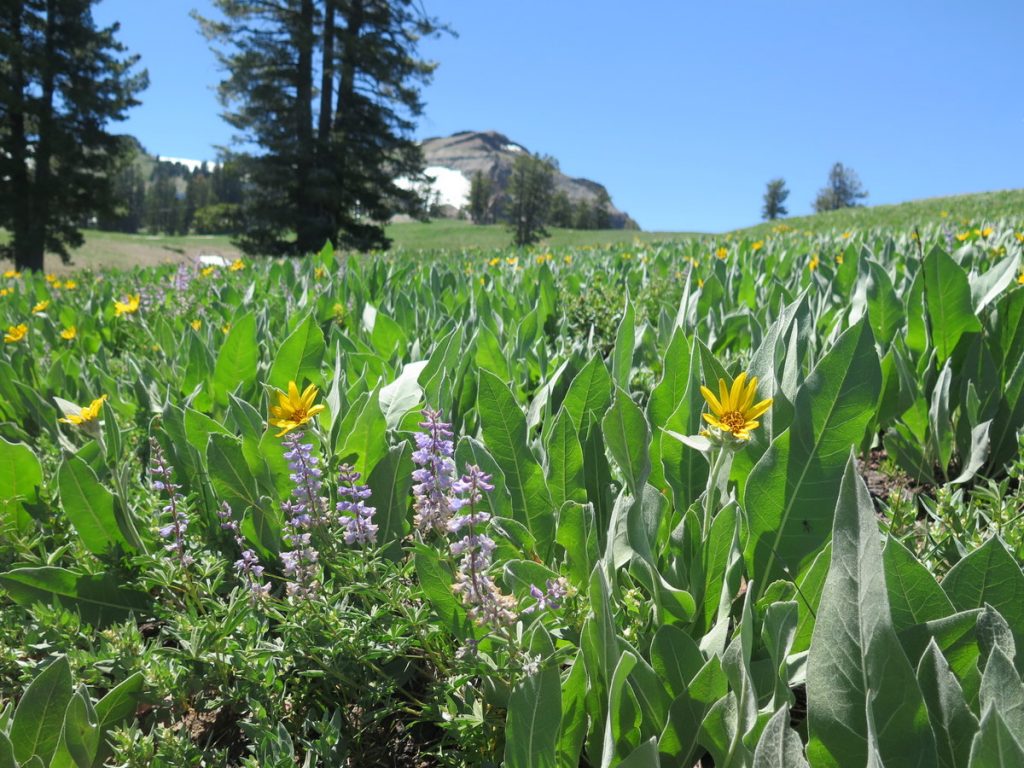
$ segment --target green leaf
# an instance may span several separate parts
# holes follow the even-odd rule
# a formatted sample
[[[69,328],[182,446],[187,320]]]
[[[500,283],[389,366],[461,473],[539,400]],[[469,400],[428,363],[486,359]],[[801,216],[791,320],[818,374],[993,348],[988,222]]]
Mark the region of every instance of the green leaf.
[[[786,706],[776,712],[768,722],[759,740],[753,756],[753,768],[806,768],[808,764],[803,753],[803,746],[799,736],[789,725],[789,711]]]
[[[215,401],[222,406],[227,404],[229,394],[241,386],[243,390],[248,388],[256,379],[259,356],[259,347],[256,334],[256,319],[252,313],[248,313],[233,321],[228,334],[218,353],[212,379],[213,393]]]
[[[32,522],[25,513],[25,506],[37,504],[39,500],[38,493],[43,481],[40,462],[31,449],[21,443],[11,443],[0,436],[0,520],[6,518],[15,522],[19,531],[24,533],[31,529]]]
[[[978,729],[978,721],[968,707],[961,687],[936,643],[932,640],[918,665],[917,678],[928,711],[936,741],[939,765],[945,768],[959,768],[967,763],[973,738]]]
[[[244,509],[249,506],[260,507],[260,498],[256,481],[251,472],[245,459],[241,442],[233,437],[215,433],[210,435],[206,451],[208,469],[213,486],[218,496],[236,509]]]
[[[665,728],[659,739],[659,751],[673,758],[673,765],[692,766],[696,755],[701,724],[713,705],[727,694],[729,681],[722,668],[720,656],[713,656],[704,665],[688,686],[686,691],[673,701]]]
[[[642,743],[633,750],[627,757],[617,764],[619,768],[660,768],[660,761],[657,744],[656,740],[652,738]]]
[[[557,523],[556,542],[565,549],[566,559],[565,572],[572,583],[580,590],[585,590],[593,568],[599,558],[599,554],[593,509],[590,505],[584,505],[573,502],[566,502],[560,509]]]
[[[442,626],[448,629],[455,637],[462,638],[472,635],[471,623],[463,607],[452,591],[453,577],[450,567],[441,561],[436,550],[421,544],[416,546],[414,554],[414,561],[417,577],[424,594],[431,604]]]
[[[18,763],[14,756],[13,746],[8,736],[0,729],[0,768],[18,768]]]
[[[583,467],[584,459],[578,433],[567,411],[562,407],[555,419],[546,443],[547,465],[547,482],[554,504],[560,508],[567,500],[582,503],[586,501]]]
[[[956,345],[963,333],[983,330],[972,305],[970,285],[967,276],[959,265],[940,248],[934,247],[925,259],[923,264],[925,297],[931,326],[932,342],[937,353],[940,366],[951,356]]]
[[[663,684],[674,699],[686,691],[690,681],[694,679],[704,665],[705,660],[694,640],[678,626],[665,624],[657,629],[651,642],[651,665]]]
[[[599,423],[611,401],[613,390],[612,381],[607,369],[599,357],[593,357],[572,380],[566,393],[562,406],[570,415],[582,439],[589,433],[592,424]]]
[[[912,626],[952,615],[956,610],[930,572],[917,558],[898,541],[890,537],[886,542],[882,556],[894,631],[898,633]]]
[[[555,525],[553,504],[544,478],[543,471],[528,445],[525,416],[508,387],[494,375],[482,370],[479,377],[479,397],[477,405],[482,423],[482,431],[485,445],[503,472],[512,500],[513,517],[528,528],[536,541],[540,557],[545,560],[554,541]]]
[[[65,752],[77,768],[91,768],[97,754],[101,739],[101,735],[95,710],[84,686],[80,686],[75,692],[66,710],[58,755]],[[51,768],[55,767],[51,762]]]
[[[526,676],[513,691],[509,701],[506,725],[505,765],[509,768],[554,768],[557,764],[557,751],[562,712],[561,682],[558,668],[553,659],[554,649],[550,637],[541,623],[534,625],[529,641],[531,652],[541,657],[540,669],[533,674]]]
[[[144,677],[141,672],[136,672],[128,677],[112,689],[101,699],[96,704],[96,711],[100,727],[103,731],[110,729],[134,716],[141,700],[145,684]]]
[[[74,456],[67,456],[58,470],[58,483],[62,508],[87,549],[94,554],[103,555],[119,545],[123,551],[134,551],[119,527],[115,511],[115,496],[100,483],[92,469],[82,460]]]
[[[635,324],[635,311],[627,291],[624,309],[617,331],[610,362],[611,366],[612,378],[619,387],[628,390],[635,346],[636,333]]]
[[[580,756],[587,728],[586,698],[587,690],[587,676],[582,652],[578,651],[567,676],[561,686],[561,724],[557,752],[557,761],[559,766],[577,767],[580,763]],[[5,768],[1,763],[0,768]]]
[[[390,554],[396,558],[400,557],[401,551],[399,543],[409,531],[409,495],[412,482],[411,472],[415,469],[411,457],[411,448],[406,441],[390,448],[388,454],[378,462],[367,481],[372,491],[370,502],[375,508],[374,522],[378,525],[377,545],[385,547],[391,545]]]
[[[999,537],[993,536],[980,547],[958,562],[943,579],[942,588],[957,610],[964,611],[990,605],[998,611],[1007,622],[1013,634],[1017,648],[1024,648],[1024,574]]]
[[[321,365],[325,349],[324,335],[310,313],[285,340],[277,351],[267,379],[269,385],[286,392],[289,382],[294,381],[301,391],[304,378],[318,384],[322,383]]]
[[[870,259],[866,261],[868,266],[867,297],[868,315],[874,337],[881,343],[886,345],[896,337],[897,331],[905,325],[907,314],[894,289],[892,282],[886,269],[876,262]]]
[[[664,428],[675,429],[669,423],[672,416],[683,400],[692,380],[690,368],[691,359],[690,346],[682,330],[676,329],[664,354],[662,362],[663,368],[662,379],[652,391],[647,407],[647,419],[654,434],[654,438],[650,444],[650,456],[651,470],[649,482],[660,490],[666,488],[665,473],[662,464],[662,444],[660,430]],[[685,427],[683,432],[689,434]]]
[[[797,393],[793,424],[776,438],[748,476],[745,493],[746,510],[749,517],[749,532],[745,554],[749,576],[764,586],[782,577],[796,578],[827,542],[837,498],[836,494],[851,446],[859,444],[873,415],[881,388],[881,374],[872,334],[864,318],[840,336],[831,350],[822,358]]]
[[[1024,750],[1010,732],[999,712],[991,706],[985,711],[981,720],[980,730],[976,734],[972,743],[968,768],[1007,768],[1024,765]]]
[[[364,478],[369,476],[376,465],[388,452],[387,433],[387,422],[381,410],[379,398],[380,390],[376,388],[369,396],[351,427],[338,454],[342,460],[352,465]]]
[[[46,566],[42,567],[20,567],[0,574],[0,584],[17,604],[27,607],[35,603],[52,604],[55,600],[68,609],[78,611],[83,620],[95,627],[102,628],[112,623],[126,619],[133,612],[137,615],[148,615],[150,600],[148,594],[123,587],[113,575],[90,575],[78,574],[61,568]]]
[[[979,702],[981,711],[985,711],[990,706],[999,712],[1007,728],[1019,744],[1024,745],[1024,686],[1011,660],[997,646],[992,651],[985,666],[979,693]]]
[[[60,656],[35,677],[25,692],[17,707],[9,735],[15,757],[19,763],[24,763],[34,756],[40,757],[44,764],[48,763],[58,744],[66,711],[73,694],[70,666],[66,656]]]
[[[651,467],[647,447],[650,441],[650,433],[644,414],[623,389],[616,387],[614,401],[604,417],[602,427],[606,445],[624,477],[628,488],[634,499],[640,499]]]
[[[923,699],[914,672],[896,636],[889,611],[877,522],[870,496],[859,474],[851,451],[843,477],[834,522],[831,565],[820,605],[809,654],[807,680],[809,745],[807,755],[814,766],[864,765],[869,757],[869,716],[874,719],[879,752],[883,764],[933,767],[936,763],[936,749]]]

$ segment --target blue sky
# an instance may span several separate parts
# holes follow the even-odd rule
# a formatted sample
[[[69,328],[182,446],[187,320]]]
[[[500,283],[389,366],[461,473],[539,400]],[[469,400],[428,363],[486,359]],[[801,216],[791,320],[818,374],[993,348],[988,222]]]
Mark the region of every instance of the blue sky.
[[[625,4],[608,0],[423,0],[428,12],[447,22],[459,35],[425,43],[421,53],[441,64],[425,93],[426,109],[416,135],[425,138],[470,129],[497,129],[533,151],[556,156],[564,172],[605,183],[617,206],[630,213],[646,230],[723,231],[757,222],[766,180],[782,175],[790,188],[789,213],[804,214],[834,161],[856,169],[874,205],[940,195],[1024,187],[1024,92],[1021,88],[1020,36],[1024,26],[1024,4],[1018,0],[867,0],[842,4],[825,0],[702,0],[638,0]],[[122,22],[121,38],[149,70],[152,83],[127,121],[114,129],[135,134],[151,153],[212,160],[215,146],[231,140],[213,91],[221,73],[188,11],[209,11],[209,0],[100,0],[94,12],[98,23]]]

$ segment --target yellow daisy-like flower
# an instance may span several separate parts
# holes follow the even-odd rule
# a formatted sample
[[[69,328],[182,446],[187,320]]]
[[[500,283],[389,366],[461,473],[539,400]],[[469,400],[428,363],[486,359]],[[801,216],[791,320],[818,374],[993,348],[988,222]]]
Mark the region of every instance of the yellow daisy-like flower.
[[[509,266],[513,266],[513,267],[518,265],[518,257],[506,257],[506,262]]]
[[[841,237],[843,239],[848,239],[852,237],[852,233],[851,231],[847,231],[843,233],[842,232]]]
[[[12,279],[16,279],[21,277],[21,272],[13,269],[11,269],[4,272],[3,275],[4,278]]]
[[[566,254],[568,255],[565,255],[563,260],[566,265],[571,265],[573,260],[573,258],[571,254]]]
[[[97,419],[103,404],[107,399],[107,395],[105,394],[99,398],[92,401],[89,406],[81,408],[78,414],[70,414],[64,418],[59,419],[60,422],[76,425],[80,425]]]
[[[720,247],[715,251],[715,255],[718,259],[723,260],[728,256],[728,249],[724,247]]]
[[[8,288],[4,287],[6,288],[0,288],[0,297],[5,297],[13,292],[12,289]]]
[[[115,300],[115,316],[121,316],[125,314],[132,314],[138,311],[140,303],[140,295],[136,294],[137,295],[129,295],[126,301],[123,302]]]
[[[808,264],[808,270],[813,272],[818,268],[820,264],[820,260],[818,256],[814,255],[810,260]]]
[[[949,212],[945,210],[941,210],[939,214],[941,218],[946,218],[949,216]]]
[[[835,258],[837,265],[843,265],[844,263],[844,257],[842,254],[838,254]]]
[[[758,251],[762,249],[764,245],[763,241],[757,241],[752,244],[751,248],[754,252]]]
[[[38,314],[46,311],[50,304],[51,301],[45,300],[35,304],[31,310],[32,314]]]
[[[193,330],[197,331],[201,330],[202,326],[202,319],[195,319],[191,321],[191,326]]]
[[[230,265],[229,270],[233,272],[244,270],[246,266],[245,262],[241,259],[237,259]]]
[[[15,343],[24,339],[28,331],[28,326],[23,323],[16,326],[10,326],[4,336],[4,343]]]
[[[719,380],[719,397],[705,386],[701,386],[701,392],[712,412],[702,414],[703,418],[712,426],[724,432],[729,432],[740,440],[749,440],[750,432],[760,425],[756,419],[766,412],[773,402],[771,398],[754,403],[758,379],[754,377],[747,382],[747,372],[742,372],[733,382],[731,388],[727,387],[724,379]]]
[[[1019,275],[1017,280],[1018,284],[1023,285],[1024,285],[1024,271],[1022,271]]]
[[[968,232],[965,232],[956,234],[956,239],[960,242],[966,241],[971,234]]]
[[[270,424],[282,430],[275,437],[282,437],[290,431],[304,425],[320,412],[326,409],[322,404],[313,405],[318,393],[317,387],[311,383],[300,395],[295,381],[289,381],[288,393],[278,392],[278,405],[270,407]]]
[[[994,232],[994,229],[991,227],[987,227],[982,229],[980,233],[982,237],[987,238],[991,236]]]
[[[226,323],[221,327],[222,333],[226,335],[230,332],[231,328],[231,323]]]
[[[61,338],[68,341],[75,339],[77,335],[77,330],[76,326],[72,325],[62,330],[60,333]]]
[[[73,290],[78,287],[78,283],[73,280],[68,280],[63,283],[63,290]]]
[[[47,283],[54,284],[59,282],[59,277],[52,273],[48,273],[44,276]]]
[[[492,257],[488,262],[488,266],[493,267],[498,266],[501,260],[500,257]]]
[[[314,271],[314,277],[319,280],[325,277],[327,273],[325,268],[321,266],[317,266]]]
[[[209,266],[200,270],[200,275],[205,278],[213,274],[217,269],[213,266]]]
[[[1019,232],[1015,233],[1015,238],[1016,238],[1018,242],[1024,243],[1024,233]]]

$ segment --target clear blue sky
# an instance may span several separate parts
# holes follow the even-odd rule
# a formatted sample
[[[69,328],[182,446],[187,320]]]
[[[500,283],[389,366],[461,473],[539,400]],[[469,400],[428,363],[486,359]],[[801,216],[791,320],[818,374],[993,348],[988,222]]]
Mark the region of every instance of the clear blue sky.
[[[859,172],[872,205],[940,195],[1024,187],[1024,65],[1020,62],[1024,4],[1021,0],[862,0],[853,4],[820,0],[637,0],[629,4],[604,0],[423,0],[428,12],[449,23],[460,36],[424,43],[423,53],[441,64],[425,95],[427,106],[416,135],[424,138],[469,129],[497,129],[533,151],[555,155],[564,172],[605,183],[617,206],[629,212],[645,229],[721,231],[757,222],[766,180],[782,175],[790,188],[790,214],[806,214],[832,163],[839,160]],[[188,10],[209,11],[209,0],[101,0],[94,13],[99,23],[122,22],[121,40],[141,55],[152,81],[139,106],[117,130],[136,134],[150,153],[212,160],[215,146],[231,139],[213,90],[221,75]]]

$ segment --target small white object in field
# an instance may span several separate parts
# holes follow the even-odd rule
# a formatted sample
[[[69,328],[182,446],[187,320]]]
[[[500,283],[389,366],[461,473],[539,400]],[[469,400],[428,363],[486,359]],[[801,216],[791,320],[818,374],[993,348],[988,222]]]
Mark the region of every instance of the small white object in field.
[[[227,267],[231,262],[225,258],[217,254],[200,254],[197,258],[198,262],[203,266]]]

